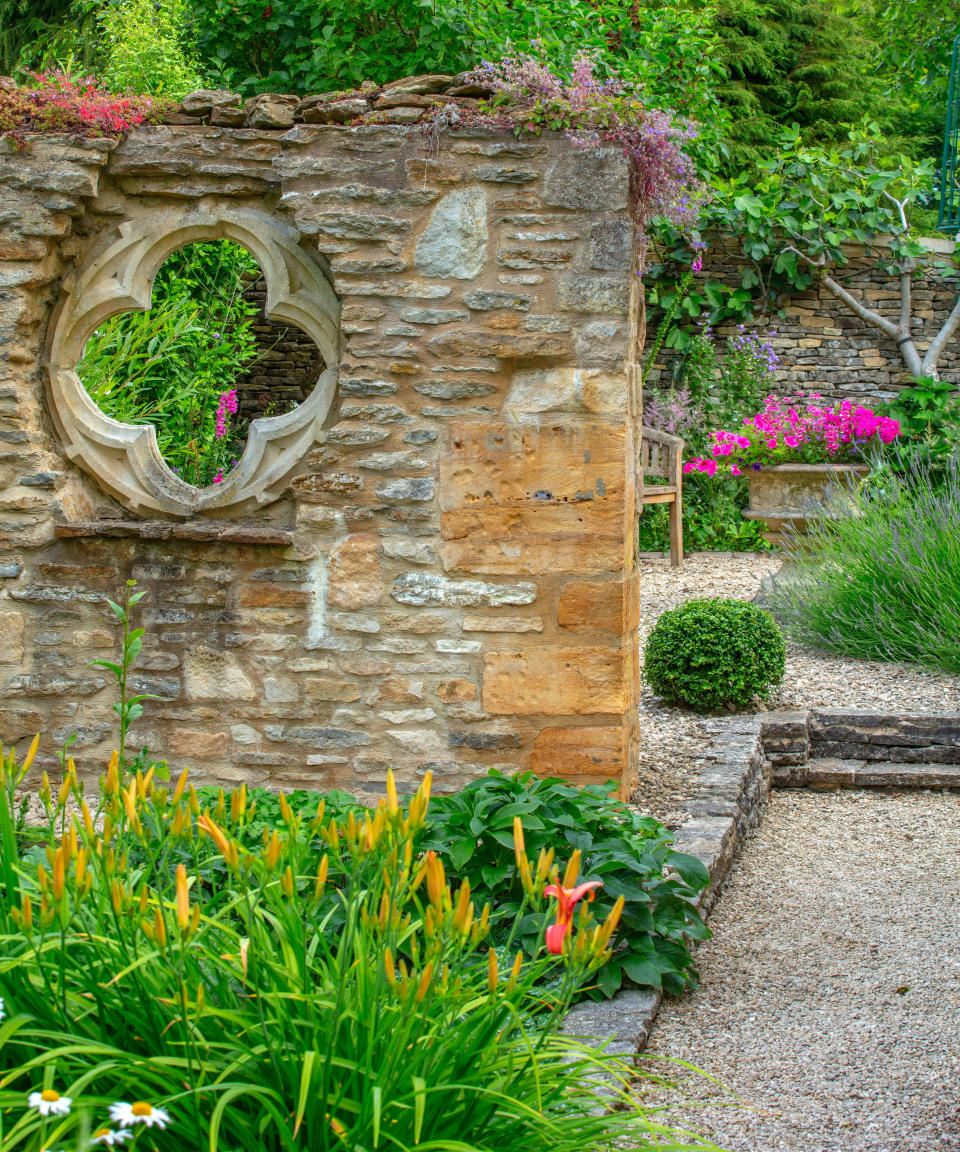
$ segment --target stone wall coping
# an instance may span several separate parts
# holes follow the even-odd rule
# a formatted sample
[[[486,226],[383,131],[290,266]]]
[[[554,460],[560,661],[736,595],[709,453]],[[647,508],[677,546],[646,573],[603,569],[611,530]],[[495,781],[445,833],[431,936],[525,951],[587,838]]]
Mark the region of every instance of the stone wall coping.
[[[89,522],[65,523],[55,526],[55,536],[60,539],[97,538],[135,538],[155,540],[172,539],[192,541],[214,541],[236,544],[289,547],[294,543],[294,532],[277,529],[207,521],[199,522],[139,521],[104,520]]]
[[[815,463],[788,462],[774,465],[763,465],[759,471],[763,473],[798,473],[810,475],[821,475],[825,473],[846,472],[853,472],[864,475],[869,472],[869,465],[860,463],[842,463],[838,464],[829,462]]]

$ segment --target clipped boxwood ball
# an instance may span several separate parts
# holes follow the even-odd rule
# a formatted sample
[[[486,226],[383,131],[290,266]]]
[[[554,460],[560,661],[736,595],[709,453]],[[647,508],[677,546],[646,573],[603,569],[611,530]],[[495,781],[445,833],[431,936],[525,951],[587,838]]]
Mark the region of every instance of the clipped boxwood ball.
[[[728,707],[744,710],[756,696],[766,700],[772,688],[782,683],[785,669],[785,643],[782,633],[770,613],[750,603],[731,599],[710,598],[691,601],[662,613],[646,645],[644,676],[654,692],[672,703],[682,703],[702,712],[715,712]]]

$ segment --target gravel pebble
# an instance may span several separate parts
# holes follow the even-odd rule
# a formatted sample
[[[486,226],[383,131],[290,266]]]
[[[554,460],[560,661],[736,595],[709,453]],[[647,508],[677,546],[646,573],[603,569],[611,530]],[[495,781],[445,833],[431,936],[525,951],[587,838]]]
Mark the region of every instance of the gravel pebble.
[[[697,950],[702,986],[681,1000],[667,999],[658,1015],[647,1052],[653,1057],[688,1061],[718,1080],[719,1084],[670,1065],[653,1065],[678,1083],[677,1090],[637,1088],[645,1102],[666,1105],[669,1120],[705,1134],[730,1152],[958,1152],[960,1136],[957,1084],[960,1071],[960,893],[956,871],[960,852],[960,798],[953,794],[820,793],[780,791],[771,796],[760,831],[746,845],[710,921],[715,936]]]
[[[779,711],[819,707],[844,707],[890,711],[960,711],[960,677],[936,673],[908,665],[847,659],[788,644],[785,681],[762,708]],[[640,701],[640,749],[637,787],[631,799],[640,809],[675,828],[685,820],[684,804],[697,774],[692,761],[707,739],[696,712],[666,705],[645,686]],[[640,558],[640,651],[661,612],[693,598],[716,596],[752,600],[758,592],[763,578],[777,571],[783,561],[778,553],[706,553],[688,555],[683,572],[674,572],[666,559],[649,555]]]

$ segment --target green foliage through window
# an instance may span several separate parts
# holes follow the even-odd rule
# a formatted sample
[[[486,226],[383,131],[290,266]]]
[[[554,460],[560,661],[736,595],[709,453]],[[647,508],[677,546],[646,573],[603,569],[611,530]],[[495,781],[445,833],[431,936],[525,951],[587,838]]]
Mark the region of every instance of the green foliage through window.
[[[91,397],[106,414],[125,423],[153,423],[161,453],[169,465],[188,483],[202,487],[221,479],[243,452],[246,431],[237,415],[235,385],[238,373],[252,364],[258,352],[252,325],[258,308],[243,293],[260,272],[257,263],[243,247],[229,240],[192,244],[170,256],[159,269],[153,287],[153,305],[147,313],[124,313],[110,318],[90,337],[76,371]]]

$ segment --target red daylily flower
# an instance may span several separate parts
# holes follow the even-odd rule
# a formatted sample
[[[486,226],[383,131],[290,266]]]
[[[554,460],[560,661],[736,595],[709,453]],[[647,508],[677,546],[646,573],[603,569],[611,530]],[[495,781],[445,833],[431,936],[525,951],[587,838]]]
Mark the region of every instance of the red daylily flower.
[[[566,888],[554,883],[545,887],[544,894],[555,897],[558,901],[556,922],[548,927],[546,934],[546,944],[549,953],[556,955],[562,954],[564,941],[571,929],[574,906],[585,897],[592,901],[594,897],[594,890],[603,886],[601,881],[589,881],[572,888]]]

